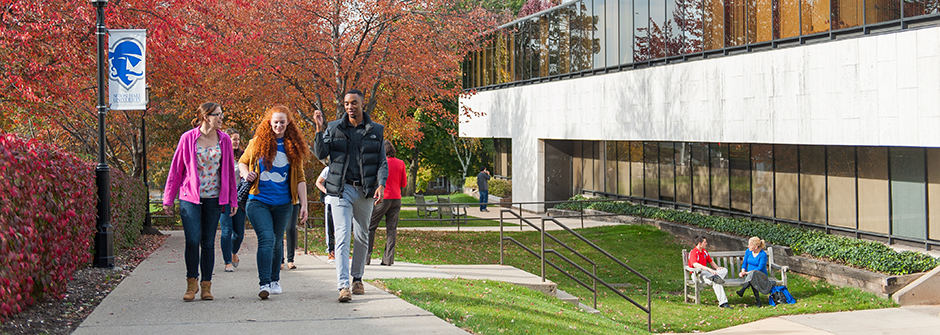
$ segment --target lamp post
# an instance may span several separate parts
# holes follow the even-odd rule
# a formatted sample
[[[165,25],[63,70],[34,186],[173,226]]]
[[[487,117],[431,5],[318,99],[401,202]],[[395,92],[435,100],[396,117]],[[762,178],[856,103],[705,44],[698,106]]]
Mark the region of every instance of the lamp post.
[[[105,86],[107,82],[105,64],[105,51],[107,32],[104,21],[105,16],[104,9],[108,2],[107,0],[91,0],[92,4],[96,7],[97,15],[96,31],[97,41],[97,73],[98,95],[97,100],[98,122],[98,164],[96,168],[96,182],[98,198],[97,209],[96,234],[94,241],[95,246],[94,267],[114,267],[113,242],[113,234],[110,217],[109,167],[105,159],[105,117],[107,113],[108,107],[105,103]]]

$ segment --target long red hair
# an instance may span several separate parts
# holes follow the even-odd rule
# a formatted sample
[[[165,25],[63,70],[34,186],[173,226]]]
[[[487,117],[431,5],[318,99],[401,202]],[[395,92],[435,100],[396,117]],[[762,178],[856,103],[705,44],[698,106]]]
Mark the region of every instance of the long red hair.
[[[282,105],[278,105],[268,109],[260,123],[257,125],[254,139],[257,155],[262,158],[267,169],[271,169],[273,161],[277,152],[277,144],[275,134],[270,123],[274,113],[282,113],[286,115],[288,122],[284,137],[285,152],[288,156],[289,162],[292,166],[303,163],[309,153],[309,149],[294,120],[288,108]]]

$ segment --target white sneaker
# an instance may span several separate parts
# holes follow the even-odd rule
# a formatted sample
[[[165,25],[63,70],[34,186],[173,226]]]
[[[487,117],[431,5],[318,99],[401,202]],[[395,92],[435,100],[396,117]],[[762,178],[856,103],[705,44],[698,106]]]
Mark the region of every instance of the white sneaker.
[[[260,290],[258,295],[262,300],[266,300],[271,293],[271,286],[269,285],[260,285]]]
[[[270,284],[270,293],[273,294],[280,294],[283,292],[281,287],[278,281],[272,281]]]

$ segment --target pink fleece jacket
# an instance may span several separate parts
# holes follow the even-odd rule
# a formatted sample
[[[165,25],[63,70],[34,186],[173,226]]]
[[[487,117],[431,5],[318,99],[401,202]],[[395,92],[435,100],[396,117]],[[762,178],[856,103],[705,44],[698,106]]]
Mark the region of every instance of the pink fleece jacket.
[[[198,127],[182,134],[172,160],[164,191],[163,202],[164,206],[172,206],[178,194],[180,200],[200,204],[199,188],[200,184],[198,169],[198,160],[196,155],[197,140],[201,133]],[[220,148],[222,155],[220,162],[220,182],[219,204],[224,205],[230,204],[234,208],[238,206],[234,162],[234,155],[230,137],[224,132],[217,130]]]

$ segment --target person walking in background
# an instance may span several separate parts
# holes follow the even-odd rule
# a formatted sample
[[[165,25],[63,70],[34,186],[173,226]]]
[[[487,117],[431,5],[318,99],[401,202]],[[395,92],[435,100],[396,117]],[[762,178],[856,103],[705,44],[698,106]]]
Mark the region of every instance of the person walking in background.
[[[207,101],[198,108],[197,117],[190,122],[194,128],[182,134],[172,160],[164,191],[163,207],[166,214],[171,216],[175,198],[179,195],[180,213],[185,239],[184,257],[186,265],[186,275],[187,287],[183,297],[183,301],[192,301],[200,290],[202,300],[214,300],[210,290],[214,264],[214,248],[215,234],[221,213],[229,207],[237,207],[236,181],[234,171],[234,153],[230,137],[221,131],[224,115],[219,104]],[[202,272],[202,282],[197,286],[200,268]]]
[[[717,265],[710,256],[706,250],[708,244],[707,239],[703,236],[698,236],[693,240],[696,244],[695,248],[690,252],[688,262],[689,267],[697,268],[709,273],[709,275],[704,274],[701,276],[705,285],[712,286],[719,303],[719,307],[729,309],[732,307],[728,304],[728,300],[723,285],[728,272],[726,268]],[[700,276],[692,276],[694,280],[698,281]]]
[[[283,255],[283,238],[285,229],[294,213],[293,206],[299,204],[299,220],[304,223],[307,218],[306,184],[303,166],[309,150],[287,107],[283,106],[275,106],[268,110],[264,118],[257,126],[254,137],[249,143],[239,162],[240,175],[252,184],[247,205],[247,214],[257,235],[258,247],[256,255],[260,288],[258,295],[261,299],[268,299],[269,295],[282,293],[283,289],[279,283],[280,265]]]
[[[371,264],[371,259],[375,238],[375,232],[383,216],[385,217],[386,223],[386,241],[385,250],[380,265],[391,266],[394,262],[395,248],[397,231],[397,227],[401,205],[401,189],[407,186],[405,163],[401,160],[396,158],[396,150],[392,144],[386,140],[384,146],[388,167],[388,176],[384,193],[383,201],[375,206],[373,211],[369,228],[369,255],[366,261],[366,265]]]
[[[239,204],[233,216],[231,212],[231,206],[227,207],[221,215],[220,219],[221,233],[220,242],[223,259],[225,265],[224,272],[232,272],[239,266],[239,259],[237,255],[244,238],[246,212],[243,204]],[[240,135],[234,128],[230,128],[225,131],[231,139],[234,155],[233,167],[236,177],[240,174],[238,170],[237,161],[241,156],[243,151],[240,147]]]
[[[325,124],[322,112],[317,110],[313,113],[316,126],[315,152],[318,159],[330,158],[330,170],[325,182],[328,195],[326,199],[332,210],[335,228],[335,238],[337,285],[340,303],[352,300],[352,294],[365,294],[362,281],[368,246],[368,226],[374,205],[382,203],[388,170],[384,146],[384,126],[372,121],[368,114],[363,112],[364,94],[358,90],[350,90],[344,97],[343,103],[346,116]],[[348,263],[350,232],[355,236],[352,269]]]
[[[286,266],[287,269],[292,270],[297,268],[294,262],[295,251],[297,246],[297,239],[298,235],[297,226],[300,208],[300,204],[294,204],[292,207],[292,213],[285,231],[285,236],[280,237],[285,239],[284,248],[285,246],[284,257],[287,259],[281,259],[282,269]]]
[[[486,167],[482,167],[480,172],[477,177],[477,183],[479,195],[480,204],[480,211],[485,212],[490,212],[487,208],[488,198],[488,182],[490,178],[490,174]]]
[[[329,162],[328,160],[324,163],[326,166],[321,172],[315,184],[320,191],[320,200],[324,205],[325,239],[328,255],[327,263],[334,263],[335,259],[334,246],[335,248],[334,230],[334,226],[331,209],[329,205],[326,201],[327,191],[324,183],[329,173]]]

